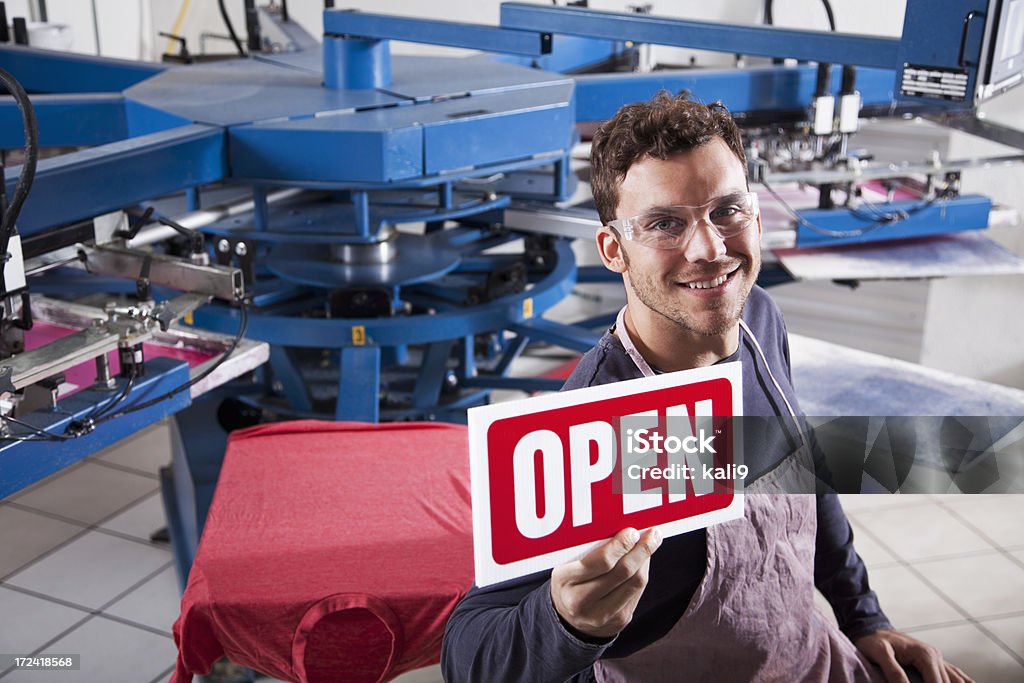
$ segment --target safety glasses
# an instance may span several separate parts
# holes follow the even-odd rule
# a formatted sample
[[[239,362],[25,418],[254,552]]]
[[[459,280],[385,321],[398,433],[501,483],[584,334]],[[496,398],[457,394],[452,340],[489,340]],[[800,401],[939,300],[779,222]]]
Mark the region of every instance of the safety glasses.
[[[680,248],[686,244],[695,232],[700,221],[706,221],[720,238],[725,239],[737,236],[755,222],[759,209],[757,193],[743,192],[726,195],[698,206],[673,206],[657,208],[637,216],[610,221],[608,225],[620,231],[626,240],[634,241],[650,248],[668,250]]]

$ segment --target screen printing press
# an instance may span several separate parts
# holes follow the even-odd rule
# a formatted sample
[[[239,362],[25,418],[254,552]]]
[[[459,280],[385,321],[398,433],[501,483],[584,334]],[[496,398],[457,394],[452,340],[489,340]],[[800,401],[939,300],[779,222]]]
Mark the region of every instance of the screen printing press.
[[[568,324],[544,316],[579,283],[611,282],[604,269],[577,265],[573,241],[591,241],[598,223],[588,195],[585,141],[619,107],[666,90],[724,102],[744,129],[751,189],[759,193],[765,229],[763,287],[800,278],[847,281],[1024,273],[1024,261],[992,239],[987,229],[1020,223],[1016,212],[961,188],[963,173],[999,164],[1020,171],[1024,132],[978,117],[978,107],[1022,82],[1024,19],[1015,2],[908,0],[901,37],[891,38],[534,4],[504,3],[497,26],[325,9],[321,41],[308,34],[277,3],[250,11],[249,48],[231,59],[196,59],[183,52],[158,65],[77,55],[0,42],[0,67],[8,97],[0,98],[0,145],[7,161],[0,253],[6,254],[0,291],[0,496],[7,496],[157,421],[175,416],[175,455],[161,482],[181,582],[193,564],[232,429],[291,420],[465,422],[465,409],[488,402],[494,390],[555,391],[561,379],[514,375],[513,364],[530,346],[551,345],[583,353],[614,318],[615,310]],[[873,358],[888,381],[917,391],[890,390],[868,407],[824,388],[837,386],[838,361],[804,368],[794,353],[794,370],[814,412],[825,415],[906,415],[957,387],[964,399],[943,415],[1023,415],[1022,392]],[[960,130],[1005,145],[997,156],[953,158],[926,145],[895,160],[869,145],[874,130],[923,125],[934,131]],[[700,69],[648,63],[647,44],[740,54],[735,67]],[[466,57],[391,55],[391,40],[477,50]],[[989,444],[1016,448],[1016,426],[1000,423]],[[841,348],[829,352],[861,369],[865,358]]]

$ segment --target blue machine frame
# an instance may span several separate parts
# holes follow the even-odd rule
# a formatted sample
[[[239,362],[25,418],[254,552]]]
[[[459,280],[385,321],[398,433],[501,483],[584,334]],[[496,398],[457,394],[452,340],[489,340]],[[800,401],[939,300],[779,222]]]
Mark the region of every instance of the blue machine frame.
[[[978,23],[963,19],[988,8],[985,0],[967,0],[952,9],[927,0],[908,0],[903,36],[896,39],[720,24],[582,9],[505,3],[499,27],[326,10],[322,50],[269,55],[196,66],[169,67],[54,53],[21,46],[0,46],[0,65],[17,76],[34,95],[42,145],[88,148],[42,161],[18,228],[27,237],[177,192],[187,191],[190,208],[199,208],[205,188],[217,183],[252,188],[254,210],[201,228],[223,263],[242,266],[248,253],[253,307],[248,335],[272,344],[270,365],[247,388],[249,405],[284,416],[347,419],[458,419],[466,407],[485,402],[491,389],[551,390],[556,380],[509,377],[510,364],[532,340],[585,351],[598,337],[591,329],[545,321],[542,314],[570,291],[578,277],[568,238],[549,238],[540,245],[540,267],[525,263],[526,246],[510,255],[496,250],[524,237],[490,224],[516,198],[558,202],[571,195],[570,152],[577,140],[576,123],[604,120],[624,103],[648,98],[661,89],[691,92],[705,100],[722,99],[736,114],[805,111],[816,85],[811,66],[568,76],[561,74],[626,54],[628,41],[860,65],[857,85],[865,104],[971,108],[984,36]],[[0,442],[4,495],[191,403],[185,392],[167,403],[113,422],[90,436],[65,444]],[[918,236],[925,220],[930,233],[985,226],[990,203],[969,196],[913,211],[914,220],[863,238]],[[205,446],[209,462],[177,463],[173,480],[165,477],[168,505],[187,516],[197,504],[195,471],[215,474],[220,451]],[[836,234],[829,236],[798,226],[800,244],[832,243],[866,226],[844,209],[803,212],[804,220]],[[375,263],[379,277],[325,256],[334,248],[359,249],[387,243],[399,244],[397,260]],[[390,56],[390,39],[481,49],[502,55],[458,58]],[[196,312],[195,325],[234,334],[238,309],[215,303]],[[963,93],[935,93],[912,85],[921,69],[955,74]],[[339,291],[348,296],[378,296],[386,303],[373,314],[335,312],[331,300]],[[0,147],[20,147],[14,102],[1,98]],[[521,194],[498,191],[493,177],[542,173],[540,188]],[[321,190],[321,197],[271,207],[267,195],[278,186]],[[327,410],[311,389],[307,349],[324,349],[314,368],[330,387]],[[396,225],[426,222],[421,254],[394,238]],[[58,270],[30,281],[37,291],[79,287],[80,280]],[[153,386],[180,384],[184,367],[154,363]],[[171,524],[186,569],[202,513],[192,530]],[[59,432],[67,418],[43,414],[28,420],[41,429]],[[101,398],[84,393],[62,409],[79,416]],[[908,209],[897,203],[874,207],[881,215]],[[7,169],[6,188],[10,194],[20,169]],[[438,238],[445,220],[463,224]],[[841,90],[837,72],[828,90]]]

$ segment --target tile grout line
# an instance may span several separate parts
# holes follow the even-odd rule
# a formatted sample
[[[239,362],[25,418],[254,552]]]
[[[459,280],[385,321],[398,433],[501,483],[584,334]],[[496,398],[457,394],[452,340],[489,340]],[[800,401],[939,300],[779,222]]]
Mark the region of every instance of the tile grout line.
[[[41,480],[37,481],[26,487],[12,493],[3,500],[8,503],[14,501],[26,494],[42,487],[57,480],[71,472],[80,468],[85,464],[86,460],[84,458],[70,464],[54,473],[45,477]]]
[[[953,620],[918,625],[907,628],[898,628],[899,631],[908,634],[912,634],[956,626],[967,625],[971,623],[969,619],[957,619]]]
[[[43,552],[12,571],[0,577],[0,585],[7,581],[11,577],[28,568],[43,559],[49,557],[78,539],[83,537],[90,532],[89,528],[85,527],[68,538],[49,549]]]
[[[166,569],[174,564],[172,560],[145,577],[106,603],[95,609],[58,599],[30,590],[7,584],[3,584],[5,588],[16,591],[78,610],[88,612],[85,617],[50,639],[32,651],[28,656],[36,656],[89,621],[95,618],[102,618],[157,635],[165,637],[173,637],[172,635],[149,626],[111,615],[103,613],[103,610],[122,599]],[[13,666],[0,673],[0,679],[9,674],[17,668]]]
[[[848,511],[844,506],[844,514],[855,517],[861,514],[871,514],[875,512],[891,511],[901,509],[909,509],[923,506],[932,502],[932,500],[921,496],[922,500],[906,501],[890,501],[886,503],[877,505],[867,506],[860,508],[855,507]],[[920,494],[901,494],[882,493],[878,494],[842,494],[846,495],[869,496],[875,496],[881,499],[896,498],[900,495],[905,496],[917,496]],[[840,503],[842,506],[842,499]]]
[[[982,622],[972,617],[970,621],[991,640],[997,644],[1024,668],[1024,656],[1017,652],[1010,646],[1004,642]]]
[[[152,626],[114,615],[105,612],[101,612],[94,615],[102,618],[128,626],[143,630],[156,635],[173,639],[173,631],[165,631]]]
[[[45,649],[80,627],[87,622],[94,618],[95,614],[89,613],[84,616],[80,621],[76,622],[62,632],[59,633],[28,654],[28,656],[34,656],[44,651]],[[0,679],[16,670],[17,667],[12,666],[0,673]]]
[[[159,493],[159,489],[142,496],[91,525],[84,522],[46,511],[38,510],[22,504],[12,503],[8,504],[14,509],[29,512],[77,526],[83,530],[37,556],[16,569],[0,578],[0,581],[6,581],[12,576],[30,567],[42,559],[48,557],[91,531],[95,531],[152,548],[161,546],[119,532],[100,528],[100,525],[119,515],[150,497]]]
[[[1024,667],[1024,658],[1004,643],[987,628],[983,627],[981,623],[932,582],[916,567],[905,560],[869,529],[865,527],[863,531],[872,538],[888,552],[894,556],[900,558],[905,568],[931,589],[956,611],[964,617],[966,621],[973,625],[987,638]],[[992,552],[978,553],[974,555],[995,554],[1001,554],[1001,549],[997,545]]]
[[[1015,564],[1024,569],[1024,561],[1019,559],[989,536],[981,529],[966,518],[955,509],[947,505],[940,501],[935,502],[945,509],[960,522],[975,532],[981,538],[990,544],[995,548],[1005,557]]]
[[[167,669],[150,681],[150,683],[159,683],[168,679],[168,676],[174,672],[176,668],[176,664]]]
[[[109,462],[102,460],[91,460],[90,463],[113,470],[131,474],[159,481],[159,474],[155,474],[144,470],[134,468],[117,463]]]
[[[924,583],[931,588],[959,614],[968,621],[971,617],[967,612],[948,596],[943,592],[935,589],[931,582],[927,581],[919,570],[915,570],[911,564],[894,550],[879,537],[868,528],[864,527],[862,531],[899,561],[899,565],[908,570]],[[870,572],[868,578],[870,585]]]
[[[91,616],[99,616],[160,635],[171,637],[173,634],[135,621],[104,612],[103,611],[130,594],[168,568],[174,565],[173,559],[133,584],[126,590],[118,594],[113,598],[99,607],[95,608],[75,603],[11,584],[0,583],[3,588],[14,591],[66,607],[87,613]]]
[[[1016,610],[1010,612],[995,614],[979,618],[973,617],[972,618],[918,625],[901,630],[908,633],[920,631],[925,631],[970,623],[975,625],[982,624],[989,621],[996,621],[1024,617],[1024,610]]]
[[[969,520],[952,507],[947,505],[941,500],[934,501],[966,526],[976,532],[978,536],[995,547],[1001,555],[1020,568],[1024,570],[1024,562],[1019,559],[1007,550]],[[1006,643],[996,634],[977,618],[971,617],[971,622],[1024,667],[1024,655],[1015,651],[1013,647]]]

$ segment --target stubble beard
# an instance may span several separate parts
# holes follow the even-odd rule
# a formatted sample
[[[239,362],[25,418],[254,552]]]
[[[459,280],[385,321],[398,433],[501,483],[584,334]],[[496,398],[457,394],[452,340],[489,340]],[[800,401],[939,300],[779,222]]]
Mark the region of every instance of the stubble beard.
[[[678,288],[678,285],[666,284],[660,286],[653,278],[639,273],[626,263],[630,286],[637,299],[650,309],[686,332],[707,337],[721,336],[733,328],[741,317],[746,301],[757,275],[748,259],[742,259],[739,271],[733,277],[742,276],[745,280],[744,287],[737,297],[722,297],[708,301],[693,300],[702,307],[697,315],[682,305],[686,292],[673,292],[672,288]]]

